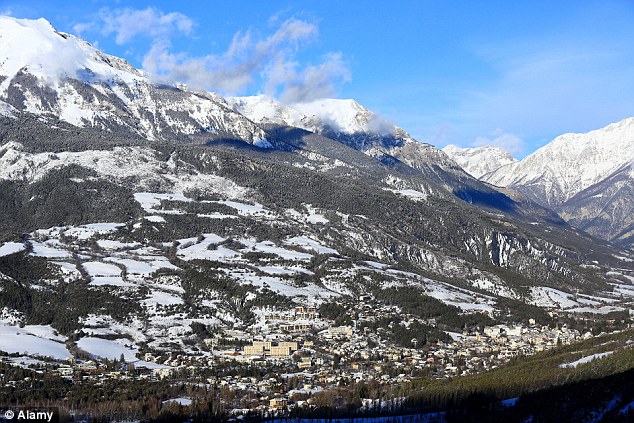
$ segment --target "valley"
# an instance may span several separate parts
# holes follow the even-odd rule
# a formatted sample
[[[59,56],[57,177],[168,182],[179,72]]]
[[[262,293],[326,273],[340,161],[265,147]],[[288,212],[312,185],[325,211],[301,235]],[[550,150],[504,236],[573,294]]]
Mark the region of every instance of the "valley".
[[[532,401],[563,389],[595,384],[613,397],[578,405],[580,413],[628,414],[634,393],[626,377],[632,370],[632,311],[634,304],[634,255],[630,243],[631,118],[589,134],[565,135],[519,162],[500,149],[435,148],[351,99],[324,99],[284,104],[268,96],[234,97],[154,82],[148,74],[72,35],[58,32],[45,20],[30,21],[0,16],[0,211],[0,404],[15,407],[58,407],[62,420],[143,421],[320,418],[414,415],[413,419],[452,421],[486,410],[499,420],[540,416]],[[56,49],[74,55],[72,66],[49,54]],[[23,53],[16,51],[17,40],[34,48]],[[577,142],[584,154],[572,155]]]

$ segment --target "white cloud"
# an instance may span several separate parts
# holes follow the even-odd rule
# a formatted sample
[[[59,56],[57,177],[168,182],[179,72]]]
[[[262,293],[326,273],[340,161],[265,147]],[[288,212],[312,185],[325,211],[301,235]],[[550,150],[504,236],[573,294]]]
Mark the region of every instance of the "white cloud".
[[[335,95],[338,82],[347,82],[351,77],[340,53],[332,53],[325,55],[321,64],[302,67],[296,59],[297,54],[305,44],[317,37],[318,29],[315,24],[302,20],[290,19],[283,22],[275,32],[267,37],[258,39],[249,31],[236,33],[226,51],[220,54],[213,54],[200,57],[193,57],[171,52],[169,43],[162,41],[156,42],[143,61],[143,67],[159,81],[170,81],[183,82],[195,88],[214,90],[229,94],[243,93],[260,76],[264,91],[273,96],[278,96],[288,102]]]
[[[178,12],[167,13],[151,7],[144,10],[124,9],[102,9],[93,21],[75,25],[74,30],[79,33],[96,32],[106,36],[114,36],[117,44],[131,43],[139,37],[150,38],[151,46],[143,58],[142,66],[151,76],[155,82],[168,83],[184,83],[193,88],[216,91],[226,94],[243,94],[247,92],[262,92],[291,102],[335,95],[340,85],[350,80],[350,72],[340,53],[326,53],[320,63],[305,65],[297,60],[299,53],[312,41],[318,37],[319,31],[315,23],[305,20],[293,18],[281,21],[277,15],[268,22],[277,27],[267,36],[260,36],[249,30],[235,33],[229,46],[222,53],[194,56],[173,50],[172,37],[191,34],[195,25],[192,19]]]
[[[165,13],[152,7],[141,10],[127,8],[114,10],[107,8],[101,9],[94,21],[76,24],[73,29],[80,34],[98,28],[102,34],[108,36],[114,34],[116,43],[121,45],[129,42],[139,35],[156,39],[164,39],[175,33],[190,34],[195,23],[187,16],[177,12]]]
[[[395,134],[394,124],[380,114],[375,113],[367,124],[367,128],[369,132],[387,136]]]
[[[518,135],[511,133],[507,133],[498,128],[488,137],[484,137],[480,136],[476,138],[472,145],[475,147],[486,146],[499,147],[510,153],[514,156],[523,154],[525,147],[524,140]]]
[[[276,94],[280,91],[279,96],[281,101],[288,104],[310,101],[314,99],[332,97],[336,95],[339,84],[350,81],[351,77],[349,69],[344,61],[341,53],[330,53],[325,56],[323,62],[318,65],[306,67],[298,71],[296,62],[278,63],[267,71],[269,94]]]

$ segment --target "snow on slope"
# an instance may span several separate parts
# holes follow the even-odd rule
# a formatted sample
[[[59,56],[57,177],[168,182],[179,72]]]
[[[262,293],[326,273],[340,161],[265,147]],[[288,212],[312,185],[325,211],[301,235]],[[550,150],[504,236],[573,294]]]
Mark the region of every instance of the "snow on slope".
[[[57,85],[64,78],[74,78],[89,82],[96,80],[120,80],[129,84],[144,79],[145,75],[135,69],[125,61],[108,56],[98,51],[88,43],[73,36],[57,32],[48,21],[41,19],[36,20],[16,19],[5,16],[0,16],[0,74],[8,77],[0,85],[0,93],[5,93],[9,86],[9,82],[21,71],[25,70],[37,77],[44,79],[50,84]]]
[[[26,248],[24,244],[22,243],[11,242],[7,242],[3,244],[0,244],[0,257],[16,253],[17,252],[24,251]]]
[[[558,366],[561,368],[576,368],[578,365],[588,363],[596,359],[600,359],[608,356],[614,353],[612,352],[614,351],[607,351],[609,352],[598,353],[588,356],[582,358],[573,362],[561,364]]]
[[[483,180],[498,186],[507,186],[518,188],[543,204],[555,206],[563,203],[581,191],[599,182],[620,168],[634,161],[634,118],[628,118],[600,129],[582,134],[564,134],[520,161],[502,167],[490,174],[484,176]]]
[[[260,147],[271,147],[264,132],[250,121],[227,106],[219,96],[209,93],[193,92],[181,87],[166,87],[153,85],[145,73],[136,69],[124,60],[101,52],[85,41],[71,35],[58,32],[45,19],[31,20],[0,16],[0,106],[0,115],[11,115],[15,109],[38,114],[52,114],[62,120],[77,126],[90,127],[115,131],[123,129],[146,139],[169,139],[181,136],[215,136],[241,139]]]
[[[44,357],[52,357],[55,359],[62,360],[72,357],[64,343],[58,342],[59,337],[53,335],[53,331],[50,327],[40,326],[32,326],[35,330],[29,331],[29,327],[22,328],[0,324],[0,350],[11,354],[16,353],[20,354],[25,353],[28,355],[36,355]]]
[[[557,212],[569,223],[591,234],[610,241],[624,245],[634,245],[634,161],[601,181],[581,191],[557,208]]]
[[[81,349],[93,355],[113,360],[118,360],[122,354],[126,362],[134,362],[139,360],[136,357],[138,350],[134,348],[124,345],[125,339],[120,339],[113,341],[105,339],[89,337],[80,339],[77,343],[77,346]]]
[[[93,170],[106,179],[121,181],[137,181],[137,192],[148,186],[161,187],[176,193],[194,189],[217,192],[230,199],[241,199],[247,195],[249,191],[230,180],[213,174],[202,173],[172,156],[166,161],[158,160],[152,150],[139,147],[116,147],[112,150],[88,150],[79,152],[41,153],[32,154],[22,145],[16,142],[10,142],[0,146],[0,180],[22,181],[31,183],[40,179],[53,170],[72,165],[77,165]],[[139,193],[141,204],[153,213],[152,207],[160,203],[160,198],[182,198],[177,194],[161,195]]]
[[[240,113],[257,123],[270,123],[293,126],[312,131],[310,123],[306,122],[307,118],[304,114],[293,108],[282,104],[273,98],[263,95],[255,95],[257,96],[229,97],[226,98],[227,104]]]
[[[284,105],[276,100],[263,95],[258,96],[236,97],[227,97],[227,103],[237,111],[257,123],[274,123],[297,127],[313,132],[320,133],[327,131],[351,135],[362,133],[378,135],[395,135],[398,129],[395,125],[351,99],[320,99],[309,102]]]
[[[468,173],[476,178],[480,178],[485,175],[498,169],[503,166],[516,162],[518,160],[511,156],[511,154],[501,148],[487,146],[472,148],[463,148],[453,145],[449,145],[441,149],[445,153],[457,163]]]
[[[382,135],[394,135],[396,132],[396,127],[390,122],[362,106],[354,100],[350,99],[321,99],[310,102],[293,104],[292,107],[308,117],[314,117],[323,122],[337,132],[348,134],[361,133],[368,133]]]

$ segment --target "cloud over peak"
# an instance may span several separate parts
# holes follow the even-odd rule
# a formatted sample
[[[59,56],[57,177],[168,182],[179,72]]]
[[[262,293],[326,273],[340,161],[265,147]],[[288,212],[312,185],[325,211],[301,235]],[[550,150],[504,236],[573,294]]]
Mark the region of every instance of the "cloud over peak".
[[[292,18],[282,21],[276,18],[273,22],[276,26],[271,34],[263,36],[250,30],[236,32],[223,52],[201,55],[193,55],[175,51],[172,37],[192,35],[195,25],[193,20],[178,12],[167,13],[151,7],[142,10],[128,9],[102,9],[94,21],[76,25],[75,30],[80,33],[96,31],[105,36],[114,36],[116,44],[128,44],[140,36],[151,40],[151,45],[143,58],[142,66],[156,82],[169,83],[184,83],[194,88],[220,92],[226,94],[248,94],[262,92],[289,103],[336,95],[339,87],[351,79],[349,69],[341,52],[330,52],[323,55],[318,63],[302,63],[298,55],[319,37],[319,30],[316,24],[307,20]]]
[[[515,156],[524,154],[525,145],[524,140],[516,134],[504,132],[502,129],[498,128],[487,137],[480,136],[475,139],[472,146],[477,147],[488,146],[501,148]]]

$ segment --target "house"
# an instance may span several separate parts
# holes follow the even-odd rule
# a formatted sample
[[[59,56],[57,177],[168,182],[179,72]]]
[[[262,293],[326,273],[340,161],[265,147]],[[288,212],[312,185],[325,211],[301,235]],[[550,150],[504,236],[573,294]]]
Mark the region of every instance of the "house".
[[[71,366],[63,365],[56,369],[56,372],[61,376],[72,376],[74,372],[73,368]]]
[[[274,346],[270,348],[269,356],[272,358],[286,358],[290,357],[291,353],[291,347],[287,346]]]
[[[352,327],[348,326],[339,326],[337,327],[332,327],[328,328],[326,333],[326,337],[332,339],[332,338],[343,337],[351,337],[353,333],[353,331]]]
[[[298,363],[297,364],[300,369],[306,369],[312,367],[313,363],[312,362],[312,358],[310,357],[302,357]]]
[[[306,319],[311,320],[316,318],[317,316],[317,311],[315,307],[296,307],[295,310],[295,317],[298,319]]]
[[[253,341],[252,344],[253,347],[262,347],[262,349],[267,351],[271,349],[272,343],[269,341]]]
[[[278,346],[283,347],[290,347],[291,351],[293,352],[298,350],[298,344],[297,342],[293,342],[288,341],[284,342],[280,342],[279,341]]]
[[[79,363],[77,366],[80,369],[84,371],[90,372],[94,372],[97,370],[97,366],[95,362],[91,360],[88,361]]]
[[[279,408],[286,407],[288,404],[288,400],[285,398],[271,398],[269,402],[269,406],[273,408]]]
[[[311,323],[305,322],[307,323],[301,322],[296,322],[291,324],[281,325],[280,328],[283,332],[304,332],[309,331],[312,327]]]
[[[501,335],[506,332],[507,328],[506,326],[502,325],[497,325],[495,326],[486,326],[484,329],[484,334],[489,337],[497,337]]]

